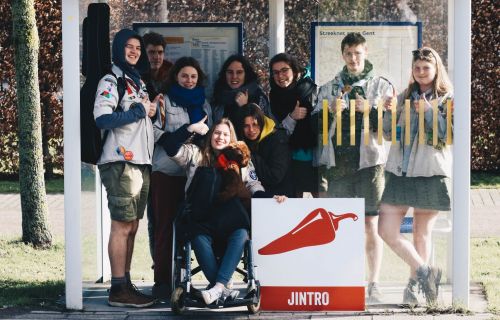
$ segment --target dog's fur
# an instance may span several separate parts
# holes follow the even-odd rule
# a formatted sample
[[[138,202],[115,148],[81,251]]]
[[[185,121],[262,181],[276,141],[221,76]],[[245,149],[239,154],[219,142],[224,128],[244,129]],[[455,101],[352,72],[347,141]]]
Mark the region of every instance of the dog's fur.
[[[221,154],[224,154],[227,160],[236,162],[237,166],[230,166],[226,169],[222,168],[217,169],[220,171],[222,180],[220,190],[217,199],[220,202],[224,202],[234,197],[238,197],[249,213],[250,211],[251,193],[246,187],[242,180],[240,173],[240,169],[248,166],[251,157],[249,147],[242,141],[238,141],[234,143],[230,143],[225,149],[221,150]]]

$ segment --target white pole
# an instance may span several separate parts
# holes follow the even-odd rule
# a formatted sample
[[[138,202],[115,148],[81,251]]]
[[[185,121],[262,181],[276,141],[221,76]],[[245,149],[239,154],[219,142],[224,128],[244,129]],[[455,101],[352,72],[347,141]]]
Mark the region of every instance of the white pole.
[[[82,261],[81,238],[81,178],[80,135],[79,92],[80,88],[79,65],[79,4],[77,0],[63,0],[62,5],[63,89],[64,155],[64,171],[65,175],[64,184],[65,242],[65,275],[66,309],[82,309]]]
[[[284,0],[269,0],[269,57],[272,58],[275,54],[280,53],[285,51],[285,23],[284,4]]]
[[[111,280],[111,271],[110,262],[108,256],[108,248],[110,229],[111,221],[108,207],[107,206],[107,193],[101,182],[99,170],[96,167],[95,176],[95,182],[96,218],[96,226],[97,230],[96,235],[96,243],[97,279],[101,280],[104,283]]]
[[[453,53],[455,94],[454,99],[454,129],[453,146],[454,150],[453,183],[453,283],[452,295],[453,303],[469,308],[470,249],[470,133],[471,115],[470,100],[471,94],[470,90],[471,78],[471,0],[456,0],[454,4],[454,10],[448,14],[454,14],[454,21],[459,22],[454,24],[453,40],[454,44]]]

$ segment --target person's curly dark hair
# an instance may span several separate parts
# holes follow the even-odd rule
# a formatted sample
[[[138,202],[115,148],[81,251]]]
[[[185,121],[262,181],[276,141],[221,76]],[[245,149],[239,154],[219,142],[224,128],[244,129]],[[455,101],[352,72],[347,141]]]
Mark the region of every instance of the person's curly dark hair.
[[[218,93],[222,92],[223,89],[229,88],[226,78],[226,72],[230,64],[236,61],[241,63],[243,68],[245,72],[245,80],[244,85],[253,82],[258,82],[258,76],[253,67],[247,58],[239,54],[234,54],[227,58],[222,66],[220,71],[219,71],[217,80],[215,81],[214,88],[213,103],[216,103],[218,98]]]
[[[174,64],[169,71],[167,82],[167,88],[169,89],[173,84],[177,83],[177,76],[181,69],[185,67],[192,67],[197,70],[198,75],[198,79],[196,87],[203,87],[206,79],[206,76],[201,67],[198,61],[194,58],[185,56],[178,59]]]

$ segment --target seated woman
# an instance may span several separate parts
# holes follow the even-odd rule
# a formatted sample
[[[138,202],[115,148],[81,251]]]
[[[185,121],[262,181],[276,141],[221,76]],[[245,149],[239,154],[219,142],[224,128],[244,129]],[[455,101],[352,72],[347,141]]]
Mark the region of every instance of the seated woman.
[[[250,63],[244,56],[238,55],[232,55],[224,62],[214,86],[213,97],[211,102],[213,113],[213,118],[214,122],[226,116],[235,124],[237,113],[239,108],[249,103],[255,103],[263,110],[266,115],[272,118],[270,109],[269,100],[265,93],[258,83],[258,77]]]
[[[251,150],[251,159],[257,174],[266,191],[272,194],[282,194],[290,197],[294,197],[294,191],[291,173],[291,154],[286,131],[282,128],[276,128],[275,122],[264,114],[262,110],[255,104],[251,103],[240,108],[238,124],[236,126],[238,136],[244,140]]]
[[[245,244],[248,238],[248,228],[235,227],[234,230],[225,230],[226,236],[222,236],[209,226],[206,228],[207,222],[212,225],[219,223],[220,216],[218,211],[207,208],[207,212],[213,216],[206,218],[203,222],[205,228],[193,227],[191,236],[192,246],[201,268],[212,287],[201,292],[206,305],[219,299],[236,298],[239,292],[235,290],[228,290],[227,285],[238,264],[243,252]],[[233,125],[227,118],[223,118],[215,123],[209,132],[205,123],[206,117],[199,122],[189,126],[185,124],[183,133],[179,131],[171,135],[169,140],[163,146],[166,150],[168,155],[181,166],[186,169],[187,177],[186,190],[190,187],[198,167],[217,167],[217,158],[221,151],[231,143],[237,141]],[[246,187],[253,197],[266,197],[267,195],[256,175],[252,164],[250,162],[247,167],[241,168],[240,175]],[[192,135],[204,135],[208,132],[204,146],[201,148],[194,144],[183,142],[191,140]],[[219,264],[218,262],[212,245],[215,241],[226,246]],[[280,203],[285,200],[286,196],[273,196]]]

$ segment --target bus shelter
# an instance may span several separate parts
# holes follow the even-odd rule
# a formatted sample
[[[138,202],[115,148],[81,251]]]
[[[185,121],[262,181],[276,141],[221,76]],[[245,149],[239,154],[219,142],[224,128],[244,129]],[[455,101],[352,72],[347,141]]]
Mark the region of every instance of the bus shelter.
[[[402,58],[410,49],[424,45],[434,47],[443,57],[454,86],[454,114],[452,194],[452,212],[439,214],[451,222],[445,249],[444,254],[449,263],[446,272],[452,288],[452,302],[469,307],[469,263],[470,207],[469,203],[470,163],[471,2],[466,0],[440,0],[433,6],[426,6],[426,0],[416,1],[411,8],[407,1],[379,1],[366,4],[362,0],[350,7],[337,1],[320,0],[307,16],[308,21],[306,34],[297,35],[301,30],[286,27],[292,19],[291,5],[282,0],[259,1],[264,16],[268,18],[263,37],[251,38],[258,32],[253,15],[226,17],[224,21],[243,22],[243,43],[255,41],[243,48],[243,53],[255,59],[254,63],[262,65],[264,74],[268,72],[266,67],[270,57],[286,50],[300,51],[290,43],[293,38],[304,38],[309,45],[299,48],[310,52],[306,55],[317,84],[321,85],[339,68],[330,57],[338,56],[339,36],[350,30],[364,33],[370,46],[382,45],[372,52],[376,64],[396,63],[398,68],[387,68],[387,75],[397,79],[398,89],[402,90],[408,78],[408,66]],[[89,196],[97,201],[90,210],[86,206],[88,194],[82,193],[82,182],[88,169],[80,160],[80,119],[79,100],[81,80],[81,27],[89,1],[63,0],[62,4],[63,36],[64,137],[65,213],[66,308],[71,309],[83,309],[82,295],[84,274],[90,265],[94,270],[89,277],[106,281],[110,278],[109,264],[107,260],[106,245],[109,224],[98,178]],[[149,5],[146,0],[142,5],[135,6],[137,1],[109,1],[112,19],[111,24],[115,29],[132,28],[133,23],[156,22],[184,22],[176,14],[171,1],[159,1],[160,5]],[[94,231],[90,236],[82,227],[95,217]],[[184,8],[185,13],[195,10],[209,11],[216,9],[209,6],[202,8]],[[244,2],[233,9],[237,12],[247,9]],[[84,247],[93,247],[91,258],[86,256]],[[211,16],[211,22],[218,21]]]

